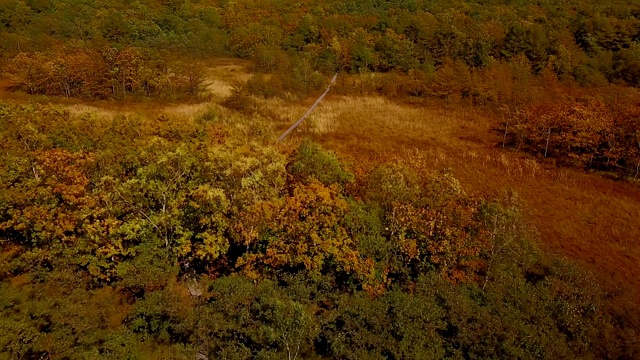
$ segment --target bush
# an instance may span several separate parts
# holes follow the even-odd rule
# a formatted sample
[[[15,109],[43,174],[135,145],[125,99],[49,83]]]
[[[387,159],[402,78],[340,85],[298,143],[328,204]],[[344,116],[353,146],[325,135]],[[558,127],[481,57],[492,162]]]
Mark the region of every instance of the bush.
[[[289,166],[289,171],[294,178],[299,181],[309,182],[314,179],[327,186],[336,183],[344,185],[349,182],[353,181],[354,177],[352,173],[345,171],[334,153],[324,150],[318,145],[308,140],[304,140],[298,150],[294,160]]]
[[[225,99],[222,104],[224,107],[241,112],[247,114],[254,114],[257,110],[257,104],[255,99],[251,95],[246,88],[242,87],[235,87],[232,91],[232,95]]]
[[[421,190],[419,184],[419,179],[416,174],[404,167],[397,165],[393,165],[389,166],[385,165],[377,168],[369,175],[368,184],[366,188],[366,199],[376,202],[386,207],[390,206],[394,202],[409,203],[416,200],[420,195]]]
[[[248,81],[245,86],[247,92],[251,94],[267,98],[280,97],[284,95],[285,87],[283,83],[281,78],[276,74],[268,78],[264,75],[260,74],[255,74]]]

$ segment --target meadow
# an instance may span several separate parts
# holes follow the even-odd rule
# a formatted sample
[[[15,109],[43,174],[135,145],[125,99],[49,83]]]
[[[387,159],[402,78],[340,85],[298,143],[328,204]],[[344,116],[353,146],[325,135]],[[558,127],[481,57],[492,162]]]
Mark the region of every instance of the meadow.
[[[640,51],[640,8],[631,1],[538,2],[466,1],[223,1],[101,2],[49,0],[0,2],[0,359],[304,359],[636,358],[640,357],[640,186]],[[310,117],[281,142],[277,138],[313,104],[336,72],[339,79]]]

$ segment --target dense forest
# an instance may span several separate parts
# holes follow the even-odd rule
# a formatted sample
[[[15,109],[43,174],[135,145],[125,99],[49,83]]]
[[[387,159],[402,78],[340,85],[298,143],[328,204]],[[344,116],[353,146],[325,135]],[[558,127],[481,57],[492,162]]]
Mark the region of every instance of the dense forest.
[[[295,148],[269,146],[271,135],[260,121],[220,108],[211,108],[205,115],[188,123],[167,118],[148,120],[124,117],[102,120],[76,116],[53,106],[0,106],[2,155],[0,178],[0,232],[2,239],[0,310],[0,343],[5,358],[102,358],[193,357],[197,352],[213,358],[408,358],[442,358],[513,357],[518,358],[633,357],[639,354],[628,314],[610,311],[604,294],[589,275],[570,264],[544,255],[535,247],[535,233],[521,217],[519,201],[513,193],[494,199],[469,196],[450,173],[419,174],[399,165],[384,164],[357,177],[330,152],[307,140]]]
[[[494,115],[501,148],[565,166],[612,174],[618,181],[636,182],[640,177],[640,6],[635,1],[380,0],[351,1],[227,0],[162,1],[0,0],[0,65],[12,92],[25,94],[26,101],[0,101],[0,359],[356,359],[601,358],[632,359],[640,357],[640,315],[635,304],[611,301],[619,294],[603,288],[589,271],[558,254],[545,251],[518,195],[507,189],[498,195],[469,193],[449,168],[429,172],[404,164],[381,162],[358,168],[308,138],[279,143],[271,121],[278,116],[258,110],[261,99],[306,99],[326,85],[328,74],[341,73],[334,91],[343,96],[377,95],[414,105],[429,101],[465,106]],[[200,103],[210,101],[207,60],[222,57],[250,60],[254,74],[221,103],[208,103],[206,111],[190,118],[120,114],[106,117],[92,112],[74,112],[50,99],[114,104],[183,102]]]
[[[527,2],[507,1],[329,1],[320,3],[281,1],[106,2],[51,1],[5,1],[0,4],[0,23],[4,26],[0,39],[5,75],[27,93],[94,99],[122,99],[134,96],[174,99],[198,97],[206,86],[205,70],[200,60],[213,56],[232,56],[253,60],[257,72],[270,74],[268,81],[259,74],[245,91],[262,96],[278,96],[285,93],[305,96],[320,87],[327,73],[382,74],[377,81],[352,86],[351,92],[373,92],[392,97],[462,98],[477,105],[508,109],[504,129],[509,145],[563,163],[637,179],[640,169],[640,129],[635,118],[638,94],[629,97],[601,89],[610,85],[640,87],[640,5],[632,1],[583,1],[567,4],[562,1]],[[575,97],[566,98],[571,91],[549,92],[555,87],[590,89],[577,106]],[[598,108],[595,115],[585,115],[584,109]],[[579,144],[568,144],[577,138]]]
[[[632,1],[506,1],[427,0],[389,1],[324,1],[319,3],[304,1],[140,1],[133,3],[120,1],[100,2],[80,1],[35,0],[31,1],[3,1],[0,8],[0,22],[3,28],[0,44],[4,59],[10,59],[22,53],[75,53],[81,49],[99,52],[90,56],[108,58],[105,52],[117,52],[128,48],[145,49],[147,57],[166,59],[168,54],[196,57],[227,54],[256,60],[257,66],[266,71],[274,70],[283,58],[305,57],[318,69],[331,72],[339,69],[351,72],[409,70],[429,73],[451,62],[470,69],[484,69],[502,62],[527,61],[535,75],[548,68],[562,79],[573,79],[582,84],[596,85],[608,81],[640,85],[640,19],[640,6]]]
[[[75,63],[106,67],[111,73],[120,72],[130,76],[132,81],[144,82],[144,69],[150,71],[160,65],[130,61],[135,70],[121,69],[116,59],[122,50],[130,56],[167,61],[169,55],[200,57],[224,54],[254,59],[261,70],[270,71],[282,66],[283,59],[306,58],[314,68],[325,71],[409,71],[431,73],[450,64],[473,70],[490,68],[501,63],[526,62],[535,75],[547,68],[562,79],[573,79],[583,85],[597,85],[609,81],[640,85],[640,49],[637,44],[640,37],[640,6],[631,1],[598,2],[583,1],[570,4],[560,1],[529,2],[521,1],[329,1],[320,3],[284,1],[251,1],[229,2],[222,1],[118,2],[46,1],[4,1],[0,6],[0,22],[3,27],[0,48],[5,59],[13,59],[16,67],[10,71],[17,76],[25,76],[24,63],[45,55],[47,61],[36,61],[36,65],[43,66],[47,63],[61,71],[89,70],[75,67]],[[39,83],[57,82],[32,68]],[[27,89],[40,92],[55,91],[44,86]]]

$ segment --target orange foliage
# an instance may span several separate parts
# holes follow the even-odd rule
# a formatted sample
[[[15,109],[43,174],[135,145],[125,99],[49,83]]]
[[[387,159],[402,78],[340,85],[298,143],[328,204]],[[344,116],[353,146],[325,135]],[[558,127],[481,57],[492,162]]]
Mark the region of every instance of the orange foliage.
[[[348,203],[342,198],[337,187],[327,187],[317,183],[306,185],[298,185],[293,189],[293,194],[277,201],[257,203],[241,215],[241,221],[235,227],[249,251],[238,261],[238,266],[243,267],[245,274],[255,277],[259,275],[256,270],[260,268],[273,269],[281,269],[301,267],[313,273],[319,273],[325,266],[336,266],[337,270],[353,274],[364,282],[371,291],[377,291],[373,269],[373,261],[362,258],[354,248],[352,240],[340,222],[349,209]]]
[[[400,253],[421,272],[428,270],[433,265],[441,274],[455,282],[465,281],[476,278],[476,273],[483,265],[479,255],[485,248],[488,240],[480,222],[476,218],[477,206],[456,201],[450,201],[438,209],[420,208],[410,205],[397,203],[393,205],[391,224],[392,241],[397,241]]]
[[[12,197],[13,205],[10,219],[0,224],[0,229],[6,230],[11,229],[23,235],[25,240],[30,239],[35,242],[72,241],[76,239],[76,229],[81,228],[83,223],[100,212],[97,208],[97,201],[88,190],[89,181],[85,172],[87,167],[93,160],[92,154],[74,153],[59,149],[38,152],[32,170],[32,178],[27,182],[33,186],[30,191],[23,192],[22,189],[16,189]]]
[[[587,168],[620,172],[637,178],[640,165],[640,125],[635,120],[633,109],[637,112],[637,106],[618,103],[610,106],[603,102],[593,100],[583,104],[575,103],[546,104],[527,106],[515,112],[510,122],[516,124],[509,130],[516,139],[513,140],[517,146],[545,157],[557,158],[561,161],[576,164]]]

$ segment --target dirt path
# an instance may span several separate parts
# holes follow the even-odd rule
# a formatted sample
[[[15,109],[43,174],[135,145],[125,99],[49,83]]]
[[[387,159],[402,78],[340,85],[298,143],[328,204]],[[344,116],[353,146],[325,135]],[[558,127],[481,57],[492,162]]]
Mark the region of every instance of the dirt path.
[[[492,119],[469,108],[450,106],[409,106],[378,97],[349,97],[332,95],[323,100],[326,91],[309,109],[309,101],[293,102],[274,99],[260,101],[260,106],[268,113],[280,114],[271,125],[285,129],[306,110],[305,116],[295,122],[303,129],[303,133],[338,153],[355,167],[356,172],[364,173],[381,162],[401,162],[419,171],[432,171],[450,167],[468,191],[487,196],[498,196],[502,191],[511,190],[520,195],[528,218],[539,231],[541,245],[546,249],[576,260],[592,271],[608,289],[619,289],[640,301],[640,185],[606,179],[596,174],[588,174],[579,170],[558,168],[495,146],[501,141],[500,136],[492,132]],[[211,102],[184,104],[158,101],[130,102],[100,101],[91,102],[58,98],[45,98],[50,102],[62,105],[77,113],[94,112],[107,116],[125,112],[140,113],[151,116],[167,113],[191,118],[206,110]],[[245,81],[248,77],[247,68],[234,63],[222,63],[212,71],[218,93],[223,96],[234,81]],[[0,100],[31,102],[31,97],[7,91],[9,81],[0,79]],[[322,111],[311,112],[322,101]]]
[[[338,74],[336,73],[333,77],[330,83],[323,94],[319,97],[311,107],[290,127],[279,137],[278,141],[283,141],[289,133],[290,133],[302,123],[309,116],[325,97],[329,92],[336,81]]]
[[[523,204],[525,215],[538,230],[541,247],[576,261],[593,272],[606,288],[626,293],[640,302],[640,190],[638,184],[609,179],[597,174],[583,172],[579,169],[559,168],[535,158],[497,146],[501,140],[500,135],[491,131],[493,123],[490,117],[464,107],[418,107],[400,104],[378,97],[332,97],[323,102],[322,111],[309,118],[314,126],[307,129],[305,136],[311,136],[326,147],[335,151],[354,166],[356,171],[365,173],[381,162],[400,162],[413,169],[426,172],[450,168],[468,191],[493,198],[508,190],[518,194]]]

